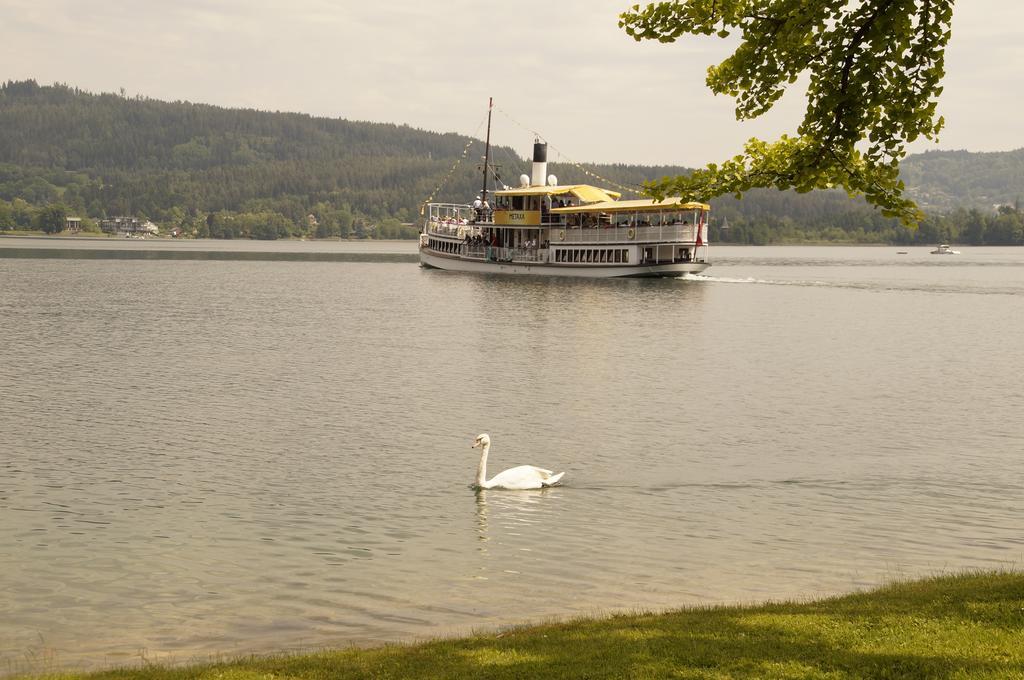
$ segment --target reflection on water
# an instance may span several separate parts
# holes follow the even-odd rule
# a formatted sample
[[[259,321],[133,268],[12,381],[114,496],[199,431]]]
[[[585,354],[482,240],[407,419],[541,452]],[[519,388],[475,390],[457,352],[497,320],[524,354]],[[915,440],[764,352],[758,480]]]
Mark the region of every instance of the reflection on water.
[[[559,616],[840,592],[934,571],[1021,564],[1024,559],[1022,394],[1024,250],[967,248],[955,267],[872,248],[722,249],[708,277],[691,280],[588,281],[451,274],[388,261],[52,259],[0,256],[0,406],[5,414],[0,442],[0,672],[103,666],[140,657],[182,660],[213,655],[399,640]],[[500,469],[532,461],[566,473],[566,486],[540,491],[467,493],[477,465],[467,443],[484,430],[497,442],[491,458]],[[415,255],[414,243],[321,246],[332,253]],[[241,244],[239,250],[316,252],[315,244]]]
[[[527,540],[534,539],[543,544],[551,536],[536,535],[529,530],[535,525],[543,527],[545,518],[543,503],[556,502],[560,489],[553,487],[543,489],[510,491],[502,490],[476,489],[475,494],[477,517],[477,532],[479,537],[481,554],[487,554],[487,543],[492,540],[492,531],[498,540],[507,535],[518,536],[528,535]]]

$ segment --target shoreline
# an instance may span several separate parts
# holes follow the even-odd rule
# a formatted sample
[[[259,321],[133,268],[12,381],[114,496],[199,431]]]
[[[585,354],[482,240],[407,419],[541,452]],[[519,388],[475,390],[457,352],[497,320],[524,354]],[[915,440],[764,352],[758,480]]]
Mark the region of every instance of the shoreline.
[[[142,661],[138,664],[87,672],[36,670],[10,677],[20,680],[48,678],[104,680],[128,676],[156,680],[221,677],[243,680],[271,677],[309,678],[600,677],[842,677],[1017,676],[1024,673],[1024,571],[973,571],[894,582],[870,590],[816,599],[743,605],[697,606],[657,613],[615,614],[512,626],[466,636],[438,636],[425,641],[293,652],[284,651],[177,664]]]
[[[0,231],[0,239],[9,238],[98,242],[104,241],[134,243],[139,241],[177,243],[211,242],[216,243],[246,242],[263,243],[314,243],[318,244],[335,243],[415,243],[417,238],[401,239],[383,239],[357,238],[353,239],[327,238],[320,239],[312,238],[252,239],[177,238],[166,236],[152,236],[132,239],[105,234],[84,235],[80,234],[44,234],[37,232]],[[809,241],[782,241],[764,244],[753,244],[726,242],[711,242],[713,248],[732,247],[762,247],[785,246],[839,247],[900,248],[932,248],[936,244],[895,244],[876,242],[863,243],[852,241]],[[968,244],[951,241],[950,245],[961,247],[972,247]]]

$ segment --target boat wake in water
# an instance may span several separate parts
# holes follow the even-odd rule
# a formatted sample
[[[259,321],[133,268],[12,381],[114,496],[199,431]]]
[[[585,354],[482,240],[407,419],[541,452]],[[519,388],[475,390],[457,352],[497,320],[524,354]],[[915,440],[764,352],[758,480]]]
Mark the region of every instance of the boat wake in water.
[[[699,274],[684,274],[679,280],[696,281],[718,283],[741,284],[781,285],[792,286],[825,286],[842,285],[834,282],[818,281],[801,281],[793,280],[789,281],[777,280],[761,279],[753,277],[736,277],[714,276]]]
[[[860,290],[873,292],[916,292],[936,294],[1003,295],[1016,296],[1024,296],[1024,289],[1016,286],[993,286],[977,281],[950,282],[945,284],[932,282],[924,283],[913,281],[894,281],[890,282],[874,281],[782,280],[745,277],[711,276],[702,274],[686,274],[676,280],[711,283],[746,284]]]

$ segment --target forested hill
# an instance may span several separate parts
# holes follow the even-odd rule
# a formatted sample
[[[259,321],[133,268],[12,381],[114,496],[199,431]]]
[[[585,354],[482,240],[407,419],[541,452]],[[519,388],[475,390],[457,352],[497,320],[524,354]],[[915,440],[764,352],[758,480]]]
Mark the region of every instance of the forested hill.
[[[423,200],[470,201],[479,187],[478,164],[484,145],[463,135],[434,133],[405,126],[320,118],[302,114],[267,112],[89,93],[62,85],[44,86],[26,81],[0,84],[0,230],[37,226],[44,211],[73,213],[92,220],[115,215],[138,216],[200,236],[409,236],[415,232],[399,224],[416,220]],[[891,220],[883,219],[860,200],[852,200],[837,191],[804,195],[758,190],[738,202],[728,198],[714,202],[716,211],[731,227],[719,237],[750,242],[813,238],[876,241],[908,238]],[[1016,202],[1024,192],[1024,152],[998,154],[932,152],[907,159],[907,183],[926,206],[943,210],[965,205],[992,211],[992,204]],[[634,186],[646,179],[686,172],[686,168],[627,165],[587,165],[589,172],[621,185]],[[506,177],[515,178],[530,166],[515,150],[500,147],[492,150]],[[573,166],[550,165],[562,182],[602,183]]]
[[[293,222],[304,219],[318,202],[375,220],[391,216],[401,221],[412,220],[419,202],[426,198],[462,152],[468,138],[452,134],[436,134],[401,126],[326,119],[299,114],[230,109],[185,102],[165,102],[107,94],[94,95],[63,86],[41,87],[30,81],[0,86],[0,198],[11,200],[18,196],[36,205],[58,199],[93,218],[108,215],[141,215],[164,222],[179,217],[172,211],[207,214],[222,211],[280,212]]]
[[[910,194],[924,209],[936,212],[946,212],[960,207],[990,209],[999,205],[1012,205],[1024,199],[1024,148],[1008,152],[931,151],[907,157],[901,165],[901,176]]]

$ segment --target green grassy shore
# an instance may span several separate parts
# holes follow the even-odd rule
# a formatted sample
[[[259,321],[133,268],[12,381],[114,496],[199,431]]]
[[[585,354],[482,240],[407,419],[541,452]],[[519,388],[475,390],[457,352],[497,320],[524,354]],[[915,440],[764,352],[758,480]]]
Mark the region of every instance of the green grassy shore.
[[[624,615],[512,629],[489,634],[417,644],[248,659],[187,667],[149,667],[47,677],[97,680],[118,678],[223,680],[361,678],[1024,678],[1024,572],[960,574],[890,585],[874,591],[803,603],[773,603],[755,606],[695,608],[659,615]]]

